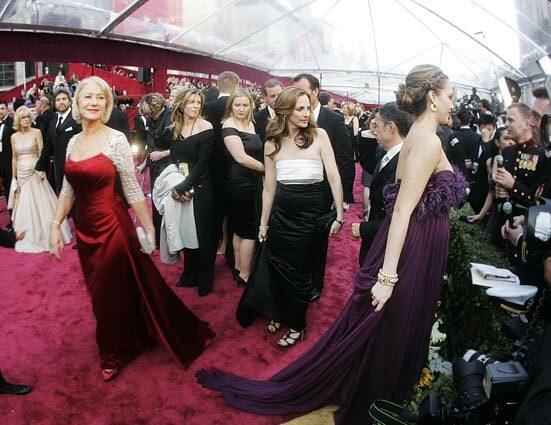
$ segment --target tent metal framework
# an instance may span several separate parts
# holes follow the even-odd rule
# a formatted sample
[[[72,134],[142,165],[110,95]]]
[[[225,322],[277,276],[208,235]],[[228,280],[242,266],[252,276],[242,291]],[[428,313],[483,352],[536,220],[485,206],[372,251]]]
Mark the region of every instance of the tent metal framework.
[[[0,0],[0,31],[24,31],[79,35],[93,38],[122,40],[175,51],[202,55],[252,67],[277,76],[290,76],[299,72],[311,72],[320,76],[323,88],[366,102],[378,103],[392,99],[393,92],[412,66],[422,63],[431,63],[441,66],[455,84],[459,94],[468,92],[475,86],[483,96],[495,90],[499,76],[508,76],[525,84],[536,82],[544,76],[536,61],[551,52],[551,2],[543,0],[174,0]]]

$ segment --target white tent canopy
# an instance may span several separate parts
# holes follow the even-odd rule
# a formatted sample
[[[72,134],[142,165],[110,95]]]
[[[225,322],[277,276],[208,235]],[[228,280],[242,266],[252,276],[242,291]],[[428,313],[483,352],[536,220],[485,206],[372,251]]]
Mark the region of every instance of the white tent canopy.
[[[551,3],[545,0],[92,0],[85,1],[0,0],[0,30],[26,30],[87,35],[91,37],[126,39],[173,50],[197,53],[254,67],[275,75],[290,76],[306,70],[320,76],[323,88],[366,102],[382,102],[392,99],[393,91],[415,64],[428,63],[440,65],[456,85],[460,94],[476,86],[482,94],[495,89],[498,77],[505,75],[528,83],[544,76],[536,61],[551,52]]]

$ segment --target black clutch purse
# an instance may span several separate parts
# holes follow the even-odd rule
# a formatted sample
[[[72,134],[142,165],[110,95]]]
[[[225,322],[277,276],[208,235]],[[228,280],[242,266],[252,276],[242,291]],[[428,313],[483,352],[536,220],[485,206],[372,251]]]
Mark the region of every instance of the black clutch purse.
[[[331,211],[321,216],[316,219],[317,223],[318,233],[322,235],[324,234],[328,234],[334,221],[335,221],[337,217],[337,213],[336,210],[331,210]]]

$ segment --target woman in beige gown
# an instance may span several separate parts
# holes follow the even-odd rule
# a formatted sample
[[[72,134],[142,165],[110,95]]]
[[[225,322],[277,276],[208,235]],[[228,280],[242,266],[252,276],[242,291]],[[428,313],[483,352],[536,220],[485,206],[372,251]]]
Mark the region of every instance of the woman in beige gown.
[[[37,253],[50,250],[49,238],[51,225],[57,202],[57,198],[52,188],[42,172],[35,171],[35,166],[43,147],[43,142],[40,130],[31,127],[30,109],[22,105],[14,114],[14,127],[16,131],[11,138],[13,156],[12,165],[15,176],[12,182],[8,205],[13,210],[12,219],[14,228],[26,229],[26,234],[24,238],[16,243],[15,249],[19,252]],[[69,224],[65,220],[61,227],[66,244],[71,240]]]

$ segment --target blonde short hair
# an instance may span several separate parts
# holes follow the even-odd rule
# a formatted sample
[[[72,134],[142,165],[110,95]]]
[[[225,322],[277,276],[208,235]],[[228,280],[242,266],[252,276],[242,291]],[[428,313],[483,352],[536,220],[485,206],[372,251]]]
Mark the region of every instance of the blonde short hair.
[[[82,118],[79,109],[79,97],[85,86],[93,83],[98,85],[102,90],[105,96],[107,102],[104,114],[101,120],[104,124],[108,121],[111,115],[114,105],[114,101],[113,94],[109,86],[106,81],[99,77],[95,76],[92,76],[80,81],[74,94],[73,101],[72,115],[77,123],[81,123]]]
[[[14,118],[13,128],[16,132],[20,130],[20,122],[22,118],[29,117],[30,119],[30,110],[28,107],[24,106],[20,106],[14,113],[13,120]]]

